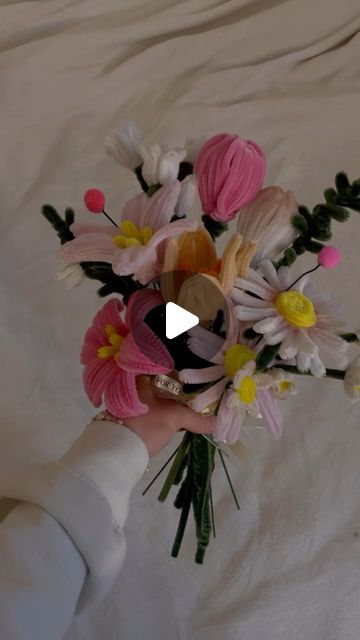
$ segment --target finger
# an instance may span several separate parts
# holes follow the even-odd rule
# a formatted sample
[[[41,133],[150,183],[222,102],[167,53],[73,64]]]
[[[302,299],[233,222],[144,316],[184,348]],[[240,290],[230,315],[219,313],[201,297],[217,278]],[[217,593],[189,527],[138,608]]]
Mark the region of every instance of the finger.
[[[198,414],[186,407],[177,405],[176,410],[176,420],[177,430],[182,428],[194,433],[205,433],[209,434],[213,432],[215,427],[216,419],[215,417],[205,416]]]

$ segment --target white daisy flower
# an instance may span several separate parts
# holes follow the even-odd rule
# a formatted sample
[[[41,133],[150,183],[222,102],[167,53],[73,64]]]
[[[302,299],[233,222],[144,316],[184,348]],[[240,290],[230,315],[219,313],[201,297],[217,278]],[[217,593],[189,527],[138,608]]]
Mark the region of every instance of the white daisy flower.
[[[256,251],[251,263],[255,268],[264,258],[273,258],[291,244],[298,234],[292,224],[292,219],[298,210],[298,204],[292,191],[285,192],[280,187],[272,186],[261,190],[253,201],[241,210],[238,215],[237,230],[246,241],[253,241],[256,245]]]
[[[81,266],[77,263],[67,264],[60,260],[59,259],[57,266],[57,273],[54,280],[61,281],[66,289],[70,289],[75,287],[81,284],[85,278],[85,273]]]
[[[256,365],[254,361],[249,361],[235,374],[227,401],[228,408],[237,410],[242,416],[249,415],[256,417],[261,418],[261,414],[257,398],[257,384],[255,372]]]
[[[270,390],[274,397],[281,399],[285,399],[289,395],[293,395],[297,393],[296,387],[294,383],[294,377],[289,373],[281,369],[274,368],[264,372],[266,373],[257,374],[257,384],[259,388],[264,388]]]
[[[346,366],[347,360],[346,355],[348,344],[338,335],[338,331],[343,324],[330,315],[328,298],[322,294],[315,294],[308,285],[309,277],[305,276],[291,287],[292,278],[290,269],[283,267],[277,271],[268,259],[261,263],[261,272],[249,269],[247,278],[237,278],[231,295],[236,304],[234,312],[241,321],[252,321],[254,331],[263,335],[264,343],[270,345],[280,344],[279,357],[284,360],[296,359],[297,368],[302,372],[309,371],[316,377],[325,376],[326,370],[321,358],[323,354],[329,354],[338,361],[338,366]]]
[[[344,381],[345,389],[346,392],[354,403],[360,400],[360,356],[357,356],[348,366],[346,369]]]

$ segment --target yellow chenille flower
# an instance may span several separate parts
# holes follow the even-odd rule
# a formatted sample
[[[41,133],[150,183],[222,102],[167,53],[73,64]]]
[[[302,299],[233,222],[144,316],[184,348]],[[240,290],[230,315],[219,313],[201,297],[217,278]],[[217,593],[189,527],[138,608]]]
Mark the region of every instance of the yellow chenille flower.
[[[296,327],[307,328],[312,327],[316,322],[316,315],[312,301],[304,294],[298,291],[289,290],[281,293],[276,297],[275,304],[277,310],[288,323]]]
[[[153,233],[152,229],[148,226],[142,227],[138,227],[135,223],[130,220],[124,220],[120,225],[120,229],[122,233],[113,237],[113,242],[120,248],[126,248],[132,246],[146,245],[152,237]]]
[[[256,398],[257,386],[255,381],[253,377],[249,376],[246,376],[242,378],[238,387],[234,387],[236,392],[238,395],[242,403],[246,405],[252,405]]]
[[[250,362],[255,360],[256,356],[255,351],[245,345],[240,344],[236,344],[229,347],[226,352],[224,358],[224,365],[225,371],[227,376],[232,379],[235,375],[237,371],[243,368],[246,363]]]

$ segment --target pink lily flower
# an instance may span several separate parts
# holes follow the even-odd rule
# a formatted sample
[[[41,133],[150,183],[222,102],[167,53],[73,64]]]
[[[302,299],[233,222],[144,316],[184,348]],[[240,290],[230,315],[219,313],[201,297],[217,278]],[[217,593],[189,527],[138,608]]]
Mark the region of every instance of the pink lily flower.
[[[81,354],[81,362],[84,366],[83,380],[86,393],[95,407],[99,407],[104,399],[105,406],[115,416],[123,418],[144,414],[148,411],[148,406],[140,401],[136,385],[137,376],[143,374],[151,375],[170,372],[174,366],[174,361],[164,345],[145,323],[144,319],[148,312],[164,302],[160,291],[144,289],[134,293],[130,298],[124,315],[124,306],[120,300],[115,298],[109,300],[95,316],[92,324],[86,333]]]
[[[137,195],[124,206],[119,227],[103,224],[88,224],[76,223],[71,226],[75,239],[63,245],[59,252],[59,256],[65,263],[75,263],[85,261],[100,261],[110,263],[115,273],[124,276],[133,274],[142,284],[146,284],[159,275],[161,269],[164,251],[165,239],[190,231],[194,231],[197,227],[197,222],[192,220],[181,220],[169,223],[175,212],[181,188],[180,182],[176,180],[160,189],[150,198],[144,193]]]

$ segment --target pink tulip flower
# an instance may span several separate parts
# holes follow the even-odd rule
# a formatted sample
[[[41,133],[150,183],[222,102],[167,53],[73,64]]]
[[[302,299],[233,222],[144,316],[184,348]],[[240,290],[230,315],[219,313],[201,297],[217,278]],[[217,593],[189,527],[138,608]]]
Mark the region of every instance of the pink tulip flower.
[[[235,217],[236,213],[255,198],[262,186],[265,173],[265,158],[262,149],[254,142],[242,139],[234,134],[218,134],[208,140],[201,148],[195,163],[194,170],[197,177],[200,197],[203,211],[213,219],[217,221],[227,222]]]

